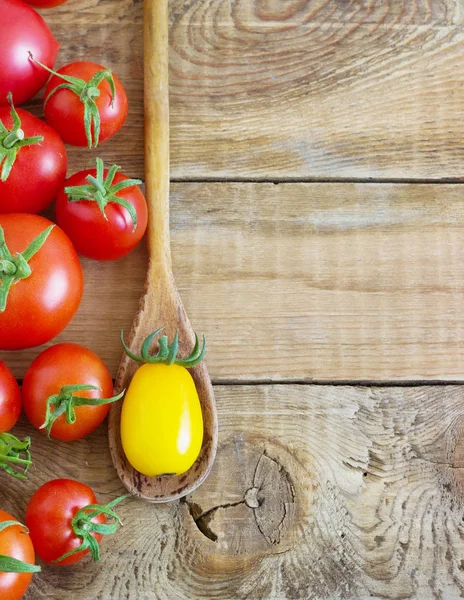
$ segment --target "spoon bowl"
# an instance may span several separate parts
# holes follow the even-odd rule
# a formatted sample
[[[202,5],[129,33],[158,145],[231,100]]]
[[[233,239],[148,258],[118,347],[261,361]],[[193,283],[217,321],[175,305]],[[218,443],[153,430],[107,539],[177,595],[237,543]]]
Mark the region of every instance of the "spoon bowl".
[[[141,299],[139,309],[126,342],[131,351],[138,354],[145,338],[160,327],[164,327],[163,333],[172,339],[177,329],[179,333],[179,358],[186,358],[194,348],[195,336],[176,288],[172,271],[169,226],[169,109],[168,86],[168,9],[167,0],[144,0],[144,82],[145,116],[145,177],[146,195],[149,211],[149,222],[147,231],[149,251],[149,262],[145,290]],[[203,361],[189,370],[195,382],[203,414],[204,434],[202,449],[196,462],[188,471],[178,476],[148,477],[135,470],[127,460],[121,443],[120,426],[122,407],[121,401],[112,405],[109,417],[109,444],[114,465],[122,482],[130,493],[149,502],[156,503],[173,501],[189,494],[205,480],[214,462],[217,447],[218,425],[213,389],[206,365]],[[117,390],[127,389],[138,365],[124,354],[117,374],[115,386]]]

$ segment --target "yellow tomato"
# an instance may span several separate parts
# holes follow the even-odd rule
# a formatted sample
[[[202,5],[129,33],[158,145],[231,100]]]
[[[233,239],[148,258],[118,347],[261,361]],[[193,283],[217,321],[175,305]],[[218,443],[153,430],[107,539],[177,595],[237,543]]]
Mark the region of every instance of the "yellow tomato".
[[[124,451],[129,462],[137,470],[147,476],[158,476],[168,474],[181,474],[188,470],[196,460],[201,450],[203,438],[203,417],[197,391],[193,380],[187,369],[179,365],[156,364],[143,364],[136,372],[125,395],[121,419],[121,438]]]

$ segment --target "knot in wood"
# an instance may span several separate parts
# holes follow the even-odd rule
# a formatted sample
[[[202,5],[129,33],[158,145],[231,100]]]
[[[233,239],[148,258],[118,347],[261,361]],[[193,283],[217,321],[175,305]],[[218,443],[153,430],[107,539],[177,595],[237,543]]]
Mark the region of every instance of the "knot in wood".
[[[259,488],[253,487],[247,490],[245,494],[245,504],[250,508],[257,508],[260,506],[261,502],[259,498],[258,499]]]
[[[187,503],[190,515],[199,531],[208,539],[218,544],[215,551],[235,556],[252,555],[261,552],[268,552],[270,547],[279,545],[280,551],[282,541],[295,523],[296,505],[295,495],[290,476],[291,460],[283,448],[279,447],[279,451],[271,458],[268,451],[236,438],[219,449],[216,466],[206,483],[187,499]]]

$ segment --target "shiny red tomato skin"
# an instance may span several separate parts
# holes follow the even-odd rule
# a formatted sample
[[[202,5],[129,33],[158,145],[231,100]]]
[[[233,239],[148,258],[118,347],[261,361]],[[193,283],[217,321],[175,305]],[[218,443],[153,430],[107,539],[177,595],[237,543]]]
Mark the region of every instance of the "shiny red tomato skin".
[[[24,0],[28,4],[37,8],[48,8],[55,7],[62,4],[66,2],[68,0]]]
[[[46,408],[46,401],[49,396],[59,393],[62,385],[85,384],[97,386],[102,390],[76,392],[76,396],[94,398],[108,398],[113,396],[113,384],[111,375],[104,363],[95,353],[81,345],[72,343],[62,343],[49,347],[36,357],[27,371],[23,381],[22,392],[24,409],[28,418],[33,426],[39,429],[45,420]],[[75,407],[76,419],[75,424],[67,424],[64,413],[55,422],[51,430],[51,437],[65,441],[69,441],[83,438],[95,429],[105,419],[111,405],[107,404],[100,406],[85,406]]]
[[[18,151],[14,165],[6,181],[0,181],[0,213],[18,212],[37,213],[41,212],[54,200],[66,177],[67,163],[67,156],[65,147],[60,137],[50,126],[25,110],[16,109],[21,120],[21,128],[24,132],[26,138],[37,136],[43,136],[45,140],[41,143],[23,147]],[[12,128],[13,122],[9,107],[0,107],[0,120],[8,129]]]
[[[24,527],[18,525],[9,527],[0,532],[0,555],[9,556],[25,562],[29,564],[34,564],[35,560],[35,554],[33,545],[30,537],[25,531]],[[32,573],[6,573],[0,572],[0,598],[3,600],[20,600],[23,596],[29,586],[32,577]],[[19,521],[15,517],[4,511],[0,510],[0,522],[11,521]]]
[[[128,201],[135,207],[137,215],[137,227],[133,232],[133,222],[127,210],[123,207],[115,203],[108,203],[105,208],[106,220],[102,214],[95,201],[86,201],[70,202],[64,191],[64,187],[69,186],[85,185],[87,175],[96,175],[96,169],[88,169],[75,174],[67,180],[57,197],[56,206],[56,220],[60,227],[65,231],[72,241],[79,254],[97,260],[107,261],[117,259],[129,253],[141,240],[146,230],[148,217],[148,212],[145,197],[138,186],[129,187],[116,194]],[[118,172],[114,178],[113,185],[129,178],[124,175]],[[109,172],[105,169],[104,176]]]
[[[77,95],[68,89],[61,89],[51,95],[44,107],[45,119],[59,134],[64,142],[76,146],[87,146],[87,140],[84,127],[84,106]],[[99,141],[101,143],[115,135],[122,126],[126,118],[128,110],[128,99],[120,80],[113,74],[116,92],[113,105],[111,107],[111,89],[106,79],[99,85],[100,96],[95,99],[100,116],[101,126]],[[58,73],[69,75],[88,81],[98,72],[106,69],[100,64],[89,62],[76,62],[67,65],[58,70]],[[52,76],[45,89],[44,99],[47,99],[51,91],[64,81],[56,76]]]
[[[25,520],[37,555],[45,562],[51,563],[65,554],[81,545],[81,541],[73,532],[71,522],[76,513],[82,508],[91,504],[96,504],[97,500],[91,488],[83,483],[67,479],[56,479],[42,485],[31,498],[27,507]],[[63,566],[78,562],[88,554],[89,549],[75,554],[62,561],[53,564]],[[97,523],[106,523],[105,515],[100,515],[92,520]],[[102,534],[91,534],[98,542],[102,539]]]
[[[37,346],[51,340],[68,325],[78,308],[82,297],[84,283],[82,270],[78,256],[70,240],[56,224],[41,249],[28,261],[33,273],[28,278],[19,281],[11,287],[4,312],[0,313],[0,350],[16,350]],[[0,225],[4,230],[6,242],[12,254],[24,251],[31,242],[52,223],[39,215],[12,213],[0,215]]]
[[[21,412],[21,395],[20,388],[14,376],[4,363],[0,360],[0,433],[4,433],[9,431],[14,426],[18,420]]]
[[[49,76],[47,71],[30,60],[29,53],[30,51],[34,58],[48,67],[53,67],[58,51],[59,45],[42,17],[29,6],[20,0],[0,0],[0,37],[2,44],[2,49],[0,53],[0,105],[8,105],[7,96],[8,92],[12,92],[14,102],[18,106],[32,98],[45,84]]]

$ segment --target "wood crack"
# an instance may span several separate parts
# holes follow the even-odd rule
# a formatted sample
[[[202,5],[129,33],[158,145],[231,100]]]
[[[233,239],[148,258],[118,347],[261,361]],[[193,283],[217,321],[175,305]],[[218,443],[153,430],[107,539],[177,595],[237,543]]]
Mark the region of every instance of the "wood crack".
[[[225,509],[237,506],[245,503],[244,499],[237,502],[221,504],[204,511],[201,508],[198,504],[187,500],[185,500],[190,514],[200,532],[207,538],[217,543],[218,538],[217,534],[208,526],[214,516],[215,512],[220,509]]]

